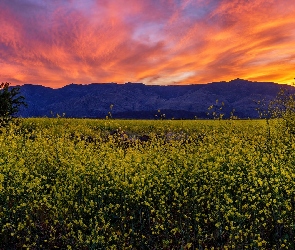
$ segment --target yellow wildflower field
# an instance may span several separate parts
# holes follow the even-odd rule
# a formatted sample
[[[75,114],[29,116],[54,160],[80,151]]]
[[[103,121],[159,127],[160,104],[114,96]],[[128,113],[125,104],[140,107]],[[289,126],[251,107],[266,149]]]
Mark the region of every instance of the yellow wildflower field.
[[[0,138],[0,249],[50,249],[54,248],[67,249],[294,249],[295,235],[295,150],[294,136],[279,121],[251,120],[198,120],[190,121],[158,120],[152,121],[68,119],[64,118],[20,119],[17,123],[1,129]]]

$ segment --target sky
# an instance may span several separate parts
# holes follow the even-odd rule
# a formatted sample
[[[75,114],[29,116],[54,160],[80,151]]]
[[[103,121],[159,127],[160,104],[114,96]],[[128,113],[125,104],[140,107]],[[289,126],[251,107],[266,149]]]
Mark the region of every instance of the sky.
[[[226,81],[239,78],[255,81],[268,81],[291,84],[295,82],[295,0],[289,0],[89,0],[0,0],[0,82],[9,82],[13,85],[29,83],[58,88],[71,83],[82,84],[112,82],[122,83],[127,82],[141,82],[148,84],[169,85],[174,84],[193,84]]]

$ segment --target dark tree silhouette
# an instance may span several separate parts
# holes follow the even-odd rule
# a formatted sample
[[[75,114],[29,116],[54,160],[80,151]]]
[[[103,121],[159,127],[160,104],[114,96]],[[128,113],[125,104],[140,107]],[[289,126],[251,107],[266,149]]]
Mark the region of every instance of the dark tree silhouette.
[[[27,105],[24,100],[25,99],[24,97],[20,95],[20,88],[18,87],[9,87],[10,83],[7,82],[3,83],[3,81],[0,85],[0,126],[6,123],[13,118],[16,113],[18,112],[20,107],[23,106],[27,106]]]

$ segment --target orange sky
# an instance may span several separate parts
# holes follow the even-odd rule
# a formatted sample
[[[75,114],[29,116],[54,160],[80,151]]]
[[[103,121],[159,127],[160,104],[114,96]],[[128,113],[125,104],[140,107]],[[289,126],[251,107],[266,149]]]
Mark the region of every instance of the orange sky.
[[[0,0],[0,81],[15,84],[33,83],[56,88],[72,83],[111,82],[142,82],[146,84],[181,84],[204,83],[240,78],[261,81],[270,81],[290,84],[295,82],[295,1],[291,0],[179,0],[60,0],[56,1],[24,0]]]

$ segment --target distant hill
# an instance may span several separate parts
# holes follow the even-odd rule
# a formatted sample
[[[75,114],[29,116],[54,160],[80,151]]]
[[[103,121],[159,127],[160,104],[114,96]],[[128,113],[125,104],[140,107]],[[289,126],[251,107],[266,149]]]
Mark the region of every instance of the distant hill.
[[[282,85],[268,82],[253,82],[240,79],[236,79],[228,82],[218,82],[205,84],[161,86],[157,85],[146,85],[139,83],[128,83],[124,84],[108,83],[94,83],[86,85],[71,84],[58,89],[54,89],[37,85],[26,84],[21,87],[21,94],[25,97],[29,107],[18,112],[20,117],[41,117],[45,116],[49,117],[65,114],[66,117],[71,117],[80,118],[84,117],[91,118],[105,118],[110,110],[110,106],[113,105],[111,112],[113,118],[144,119],[152,119],[159,118],[165,114],[165,118],[170,119],[182,119],[207,118],[208,107],[213,104],[218,100],[217,107],[223,102],[224,106],[221,112],[225,114],[225,117],[229,117],[232,110],[235,109],[235,115],[241,118],[258,118],[257,106],[255,101],[264,100],[268,101],[275,98]],[[284,85],[290,92],[294,91],[294,87],[290,86]]]

